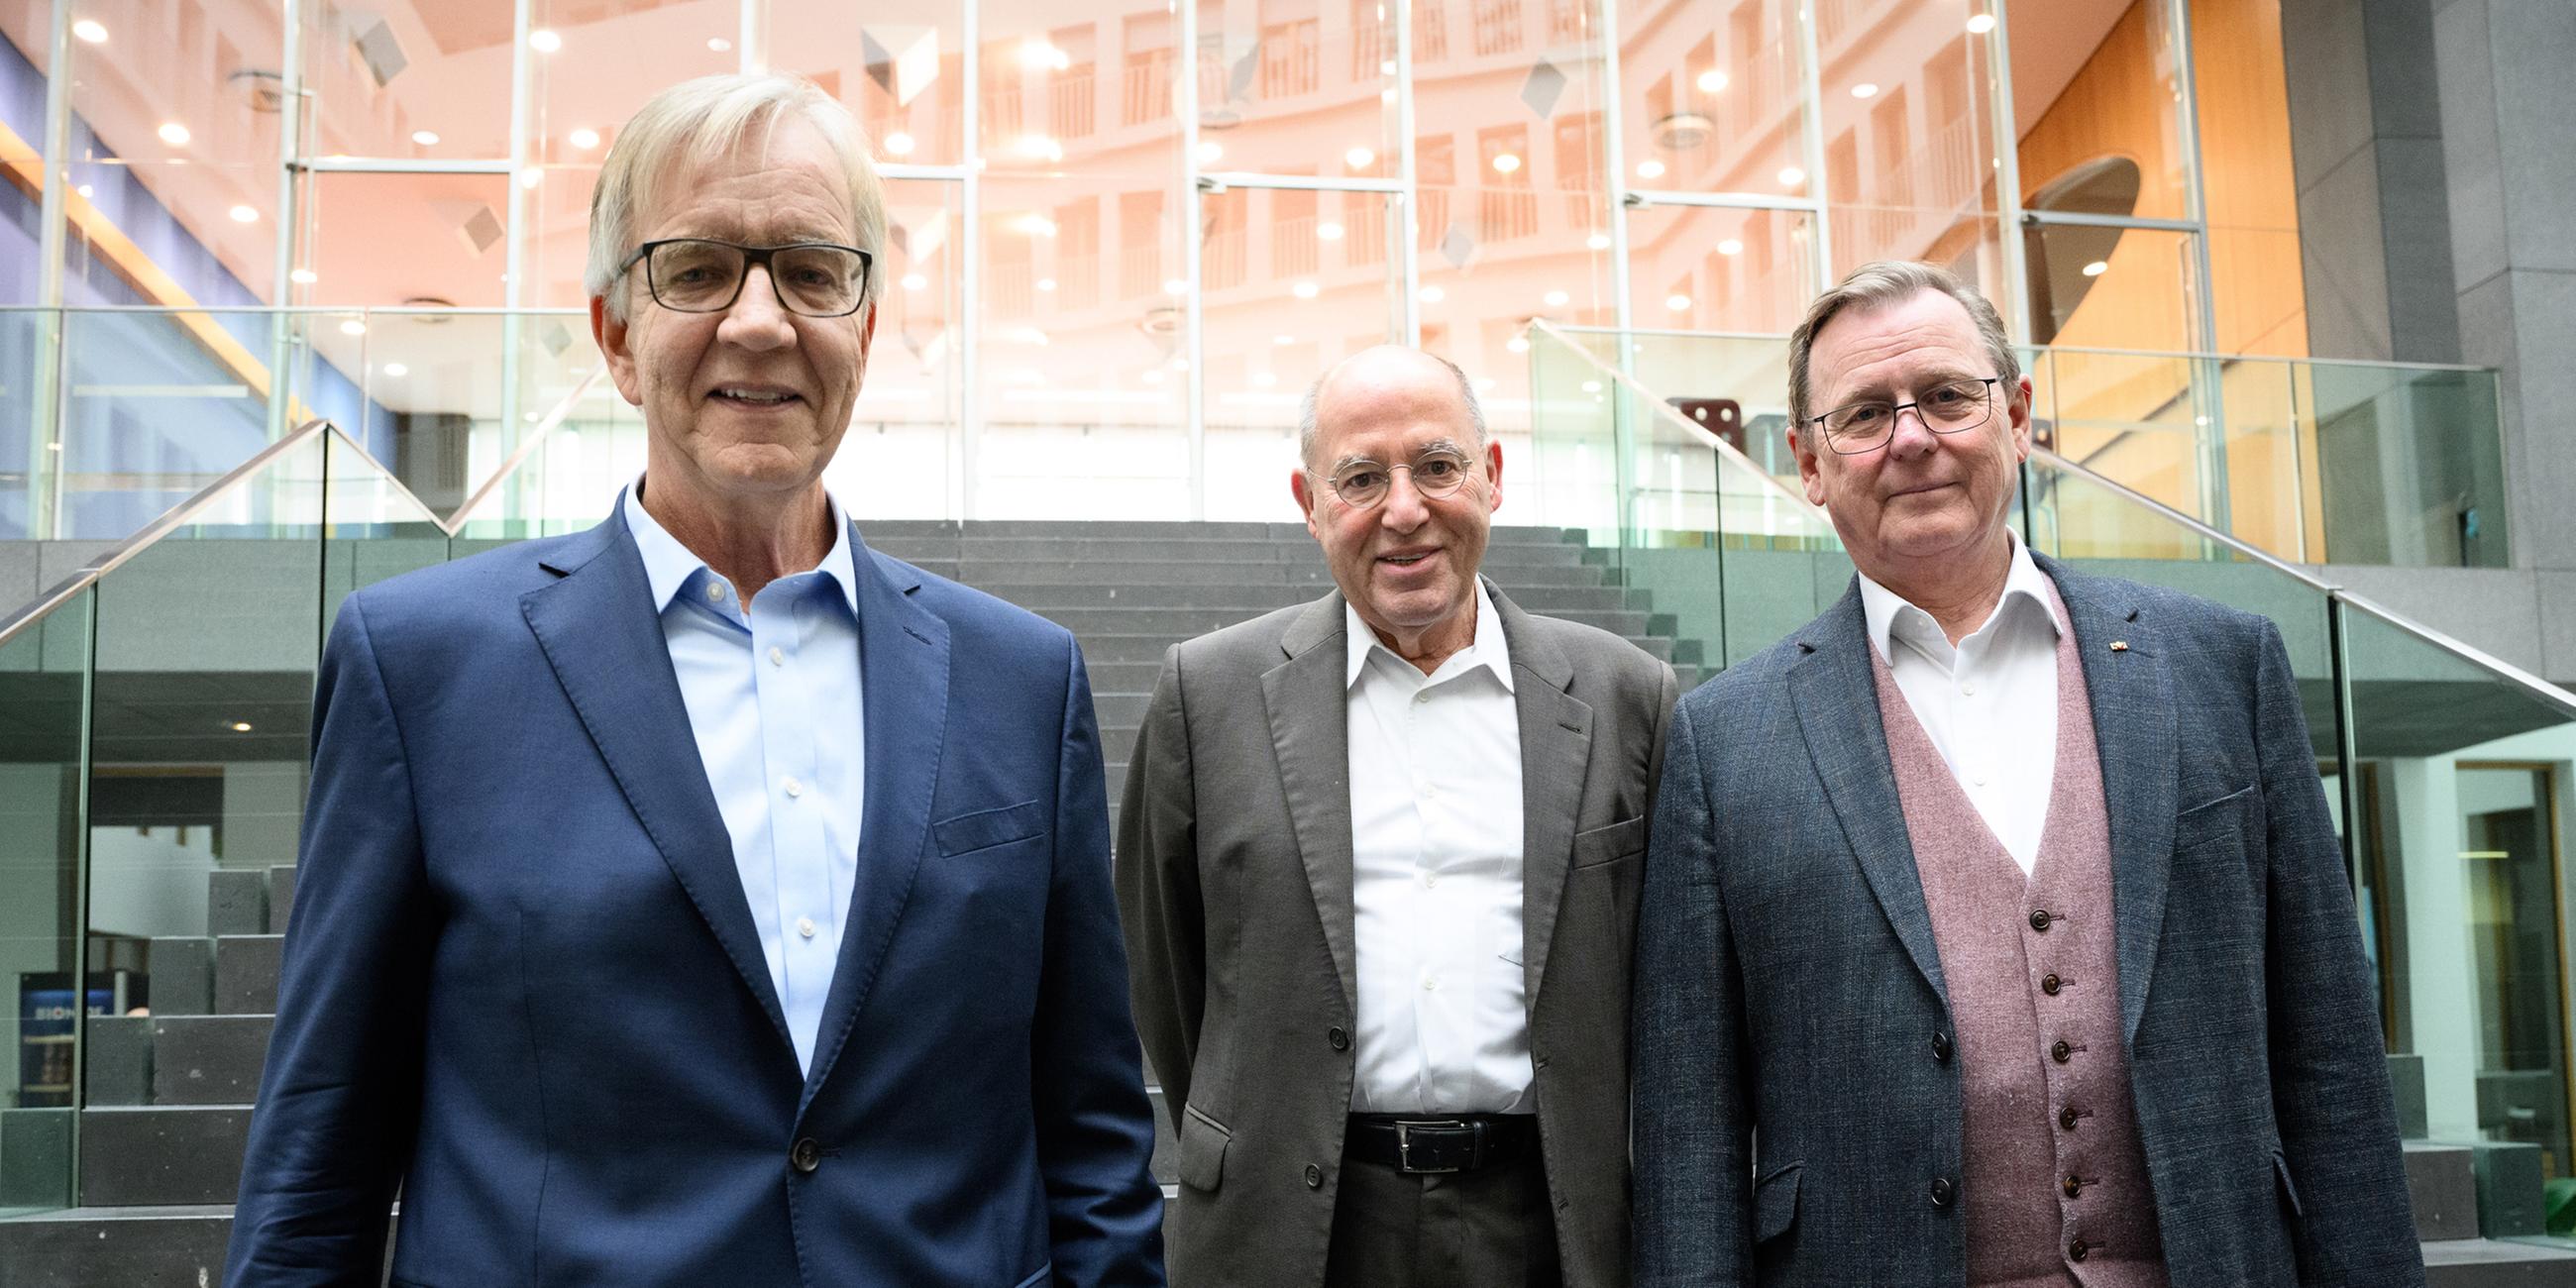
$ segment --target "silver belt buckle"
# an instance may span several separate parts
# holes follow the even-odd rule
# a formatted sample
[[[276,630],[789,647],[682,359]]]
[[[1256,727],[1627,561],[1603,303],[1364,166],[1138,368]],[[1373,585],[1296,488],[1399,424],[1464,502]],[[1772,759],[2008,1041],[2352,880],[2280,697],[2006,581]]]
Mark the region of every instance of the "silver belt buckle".
[[[1397,1121],[1393,1124],[1397,1142],[1400,1170],[1407,1174],[1426,1175],[1455,1174],[1465,1171],[1463,1166],[1430,1167],[1416,1167],[1411,1158],[1411,1128],[1426,1128],[1471,1129],[1472,1125],[1458,1118],[1445,1120]]]

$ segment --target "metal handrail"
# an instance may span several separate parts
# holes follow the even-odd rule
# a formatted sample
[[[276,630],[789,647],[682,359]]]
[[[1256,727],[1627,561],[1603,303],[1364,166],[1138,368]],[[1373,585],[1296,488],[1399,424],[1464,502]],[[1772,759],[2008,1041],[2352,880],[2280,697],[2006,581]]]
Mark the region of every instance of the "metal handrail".
[[[2051,450],[2034,445],[2030,449],[2030,456],[2058,470],[2117,495],[2124,500],[2147,509],[2203,538],[2303,583],[2313,589],[2330,595],[2340,592],[2340,586],[2318,576],[2304,566],[2287,561],[2161,501],[2100,474]]]

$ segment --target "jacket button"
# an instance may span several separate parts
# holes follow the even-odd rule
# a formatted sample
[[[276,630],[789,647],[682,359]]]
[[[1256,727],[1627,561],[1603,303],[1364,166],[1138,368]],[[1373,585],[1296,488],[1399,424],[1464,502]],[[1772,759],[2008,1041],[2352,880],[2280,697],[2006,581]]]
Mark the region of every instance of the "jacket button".
[[[2060,992],[2062,981],[2058,975],[2052,973],[2045,976],[2041,982],[2041,989],[2046,995],[2055,996]]]
[[[1319,1166],[1310,1164],[1304,1168],[1303,1174],[1305,1183],[1309,1189],[1320,1189],[1323,1182],[1323,1175]]]
[[[801,1174],[812,1174],[818,1169],[821,1156],[821,1151],[817,1142],[810,1137],[799,1139],[791,1148],[789,1159],[792,1169]]]
[[[2068,1248],[2068,1256],[2070,1260],[2079,1263],[2085,1261],[2091,1249],[2090,1245],[2084,1240],[2079,1238],[2073,1241]]]
[[[1348,1050],[1350,1045],[1349,1037],[1345,1029],[1335,1026],[1328,1029],[1327,1037],[1329,1045],[1337,1052]]]
[[[1953,1184],[1948,1178],[1935,1178],[1930,1184],[1930,1199],[1935,1208],[1947,1208],[1953,1200],[1955,1191]]]
[[[2063,1107],[2058,1117],[2058,1122],[2062,1130],[2071,1131],[2077,1126],[2078,1114],[2071,1106]]]
[[[1948,1063],[1952,1053],[1952,1041],[1948,1034],[1936,1031],[1931,1041],[1932,1052],[1937,1062]]]
[[[2032,911],[2029,917],[2029,923],[2034,931],[2045,933],[2049,928],[2052,921],[2051,913],[2043,909]]]
[[[2073,1175],[2069,1175],[2062,1181],[2062,1190],[2066,1197],[2071,1199],[2080,1197],[2083,1183],[2080,1177]]]
[[[2061,1064],[2067,1063],[2071,1060],[2072,1046],[2064,1040],[2059,1040],[2051,1047],[2051,1056],[2054,1061]]]

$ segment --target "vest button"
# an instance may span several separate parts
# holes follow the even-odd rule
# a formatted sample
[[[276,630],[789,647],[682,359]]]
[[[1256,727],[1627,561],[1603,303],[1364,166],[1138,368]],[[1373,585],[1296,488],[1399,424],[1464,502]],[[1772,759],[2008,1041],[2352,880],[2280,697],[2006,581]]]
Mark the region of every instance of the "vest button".
[[[1930,1184],[1930,1201],[1935,1208],[1947,1208],[1953,1200],[1955,1191],[1953,1184],[1948,1178],[1935,1178]]]
[[[2029,923],[2034,931],[2045,933],[2050,927],[2052,920],[2051,914],[2043,908],[2032,912],[2029,917]]]
[[[1337,1052],[1348,1050],[1350,1045],[1349,1037],[1345,1029],[1337,1025],[1328,1029],[1327,1039],[1330,1046]]]
[[[2073,1175],[2068,1175],[2062,1183],[2062,1190],[2066,1197],[2071,1199],[2080,1197],[2083,1182],[2080,1177]]]
[[[2064,1065],[2070,1061],[2073,1048],[2069,1043],[2063,1040],[2059,1040],[2051,1047],[2051,1056],[2054,1061]]]
[[[2069,1260],[2079,1263],[2085,1261],[2092,1247],[2085,1240],[2078,1238],[2071,1243],[2068,1250]]]
[[[2046,995],[2055,996],[2060,992],[2062,982],[2059,976],[2053,973],[2045,976],[2041,982],[2041,989]]]
[[[1309,1189],[1320,1189],[1323,1183],[1323,1175],[1319,1166],[1310,1164],[1304,1168],[1303,1175],[1304,1182]]]
[[[818,1170],[821,1154],[818,1143],[811,1137],[797,1140],[791,1148],[789,1159],[791,1166],[797,1173],[809,1175]]]
[[[1936,1032],[1931,1039],[1931,1050],[1937,1062],[1945,1063],[1950,1060],[1953,1048],[1952,1040],[1946,1032]]]
[[[2063,1130],[2071,1131],[2075,1129],[2078,1117],[2077,1111],[2070,1106],[2062,1108],[2057,1120]]]

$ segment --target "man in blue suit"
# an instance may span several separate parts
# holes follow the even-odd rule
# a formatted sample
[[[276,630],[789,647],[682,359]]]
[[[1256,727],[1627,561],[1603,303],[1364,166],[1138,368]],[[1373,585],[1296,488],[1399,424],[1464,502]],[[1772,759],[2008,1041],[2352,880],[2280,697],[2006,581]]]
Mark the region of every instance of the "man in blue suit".
[[[422,1285],[1161,1285],[1160,1202],[1114,902],[1100,750],[1084,664],[1062,628],[869,551],[818,480],[848,424],[872,335],[886,215],[849,114],[802,79],[729,75],[685,83],[653,99],[619,135],[594,198],[589,279],[595,336],[648,430],[647,471],[602,525],[383,582],[345,603],[321,666],[298,907],[235,1221],[228,1284],[375,1284],[399,1186],[394,1281]]]
[[[2341,856],[2282,639],[2270,621],[2175,592],[2081,573],[2027,550],[2005,524],[2029,440],[2029,388],[1991,304],[1944,271],[1916,263],[1875,263],[1817,299],[1790,342],[1791,439],[1810,498],[1825,508],[1859,572],[1849,593],[1817,620],[1682,699],[1673,722],[1649,849],[1635,969],[1635,1275],[1639,1287],[1969,1285],[1985,1288],[2402,1288],[2423,1283],[2374,999]]]

